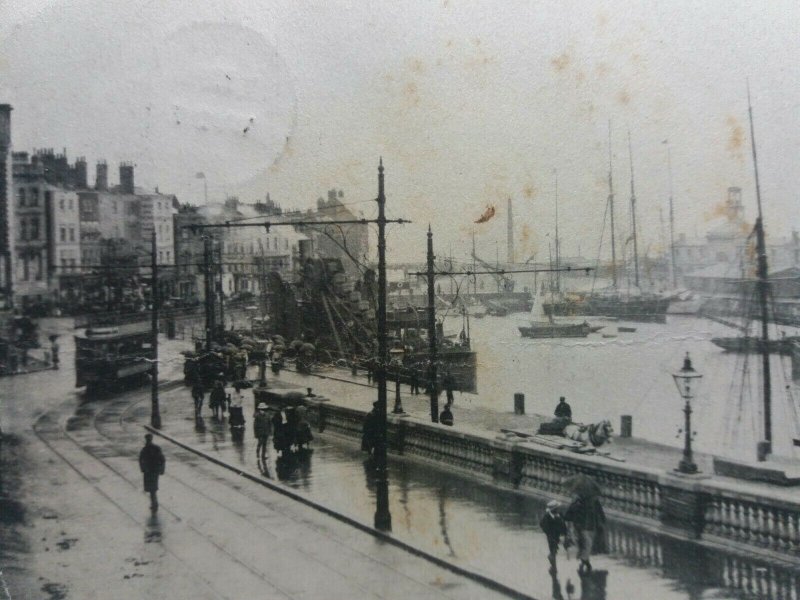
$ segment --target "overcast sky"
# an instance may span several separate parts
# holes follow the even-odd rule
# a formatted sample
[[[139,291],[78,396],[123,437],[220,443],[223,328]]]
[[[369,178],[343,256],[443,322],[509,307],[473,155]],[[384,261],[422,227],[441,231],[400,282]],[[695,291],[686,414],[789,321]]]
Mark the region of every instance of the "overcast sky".
[[[553,220],[553,170],[558,170],[563,253],[596,257],[607,192],[608,124],[611,119],[614,175],[620,221],[626,223],[630,180],[627,132],[631,133],[643,247],[655,255],[662,238],[660,210],[667,219],[668,182],[665,139],[671,145],[678,232],[703,234],[730,184],[743,187],[748,214],[752,218],[755,202],[748,129],[745,79],[750,77],[768,234],[777,236],[799,227],[800,135],[800,9],[797,2],[512,2],[270,2],[247,0],[169,2],[0,0],[0,101],[13,103],[13,141],[16,150],[52,147],[88,157],[92,181],[96,158],[109,160],[113,182],[119,160],[135,161],[137,185],[177,194],[181,201],[203,202],[203,171],[213,201],[232,193],[249,202],[269,193],[284,206],[307,208],[330,187],[343,188],[346,200],[373,217],[378,156],[385,158],[389,215],[411,218],[416,224],[392,229],[389,248],[394,259],[422,259],[427,223],[433,224],[438,250],[466,251],[473,223],[489,203],[498,206],[496,218],[475,228],[480,252],[494,259],[496,239],[504,256],[506,197],[514,198],[518,256],[545,255]]]

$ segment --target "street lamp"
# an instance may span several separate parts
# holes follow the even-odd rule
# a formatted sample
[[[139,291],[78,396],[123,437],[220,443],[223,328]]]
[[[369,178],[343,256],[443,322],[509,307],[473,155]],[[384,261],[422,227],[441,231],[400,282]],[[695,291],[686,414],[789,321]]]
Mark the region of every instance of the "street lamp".
[[[681,370],[672,375],[680,395],[685,401],[684,411],[685,419],[685,425],[684,448],[683,457],[679,464],[677,471],[686,474],[694,474],[698,473],[698,468],[693,459],[691,443],[691,401],[702,376],[692,366],[691,359],[687,351]]]
[[[395,393],[395,404],[393,410],[393,414],[400,414],[404,413],[401,402],[400,385],[401,385],[400,378],[405,350],[401,343],[397,342],[393,348],[389,350],[390,361],[394,368],[396,384]]]

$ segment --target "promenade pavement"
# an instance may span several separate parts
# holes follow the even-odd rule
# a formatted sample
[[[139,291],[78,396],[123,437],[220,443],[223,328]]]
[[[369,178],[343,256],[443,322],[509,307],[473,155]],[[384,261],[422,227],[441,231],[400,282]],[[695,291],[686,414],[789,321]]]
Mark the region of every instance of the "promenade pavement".
[[[554,411],[558,399],[527,398],[528,413],[519,416],[513,412],[513,398],[492,398],[490,391],[478,394],[456,393],[452,411],[454,415],[454,429],[493,436],[500,434],[502,429],[534,433],[542,422],[550,420],[552,412],[545,414],[530,412],[530,408]],[[268,371],[268,381],[304,389],[310,387],[317,394],[325,396],[334,404],[368,412],[377,397],[377,387],[369,384],[363,371],[354,377],[348,369],[327,366],[310,375],[300,374],[290,369],[283,369],[277,377]],[[682,448],[669,446],[634,437],[624,438],[614,435],[611,443],[602,448],[610,453],[609,463],[624,464],[673,473],[682,458]],[[712,455],[695,452],[694,459],[702,473],[703,480],[717,482],[731,489],[753,494],[765,494],[788,501],[797,501],[796,489],[764,483],[751,482],[713,474]],[[431,420],[429,397],[424,394],[412,395],[408,384],[401,387],[401,401],[403,410],[409,417],[427,422]],[[388,387],[388,412],[392,411],[396,395],[395,383],[390,381]],[[580,406],[572,405],[573,419],[580,423]],[[444,393],[439,398],[439,410],[444,406]],[[249,372],[251,378],[257,378],[257,370]]]

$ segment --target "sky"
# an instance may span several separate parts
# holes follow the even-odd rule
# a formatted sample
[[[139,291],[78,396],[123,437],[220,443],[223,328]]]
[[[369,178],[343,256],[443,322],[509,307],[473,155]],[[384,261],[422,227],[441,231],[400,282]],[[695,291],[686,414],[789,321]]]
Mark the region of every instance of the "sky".
[[[782,236],[799,227],[800,151],[800,5],[795,2],[649,2],[463,2],[459,0],[400,2],[184,1],[0,0],[0,101],[14,105],[12,132],[15,150],[50,147],[89,159],[91,180],[96,159],[108,160],[113,183],[121,160],[136,163],[136,185],[176,194],[182,202],[204,203],[202,172],[213,202],[233,194],[250,203],[269,194],[284,207],[309,208],[331,188],[342,189],[355,210],[374,217],[378,158],[384,157],[388,216],[411,219],[414,224],[389,227],[389,260],[423,260],[427,225],[432,224],[438,253],[466,257],[474,229],[479,254],[490,260],[505,256],[506,198],[513,198],[517,260],[546,257],[553,238],[555,181],[557,176],[562,254],[597,258],[608,191],[609,127],[619,235],[624,242],[629,227],[630,163],[628,132],[634,165],[641,252],[656,256],[667,241],[669,182],[667,150],[671,151],[676,234],[701,235],[715,222],[729,186],[743,187],[747,217],[754,218],[755,196],[747,114],[747,79],[751,87],[767,235]],[[496,216],[484,225],[474,223],[489,204],[496,207]]]

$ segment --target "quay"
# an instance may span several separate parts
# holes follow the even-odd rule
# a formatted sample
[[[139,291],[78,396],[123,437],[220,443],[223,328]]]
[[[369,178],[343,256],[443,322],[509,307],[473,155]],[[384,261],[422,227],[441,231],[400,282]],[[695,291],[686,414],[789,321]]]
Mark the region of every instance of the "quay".
[[[748,555],[797,566],[800,562],[800,496],[797,491],[777,485],[750,482],[714,475],[709,455],[697,455],[702,474],[688,477],[673,472],[681,457],[681,450],[635,438],[615,438],[609,449],[623,463],[598,455],[588,455],[550,448],[501,432],[501,429],[534,430],[545,417],[538,415],[514,415],[512,399],[507,399],[508,413],[470,407],[469,396],[459,395],[454,403],[455,426],[450,427],[429,422],[427,397],[402,394],[404,415],[388,414],[388,442],[390,452],[454,469],[498,486],[520,490],[544,498],[569,499],[563,480],[579,473],[591,474],[602,487],[604,504],[611,519],[633,523],[649,531],[693,541],[712,548],[734,549]],[[302,394],[310,387],[317,397],[307,397],[308,415],[318,431],[360,439],[363,418],[373,401],[374,389],[338,368],[326,374],[302,375],[284,370],[276,380],[282,387],[293,386]]]

